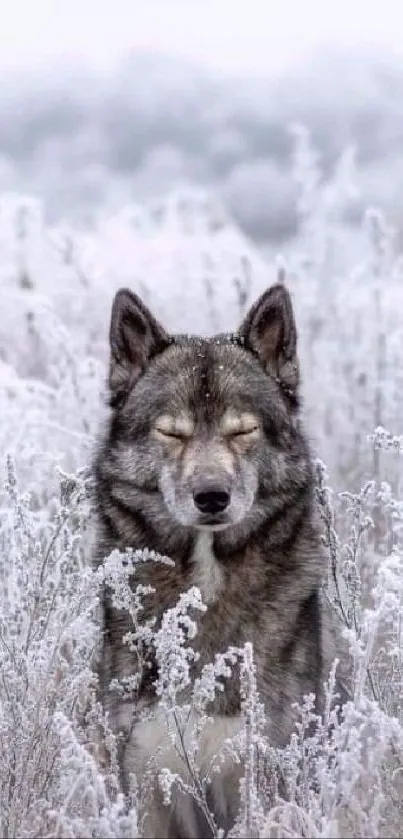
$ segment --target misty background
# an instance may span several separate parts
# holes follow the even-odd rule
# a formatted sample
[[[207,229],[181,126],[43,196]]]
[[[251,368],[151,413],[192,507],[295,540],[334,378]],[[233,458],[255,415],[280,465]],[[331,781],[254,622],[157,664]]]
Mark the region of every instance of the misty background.
[[[95,68],[80,58],[50,60],[27,72],[11,69],[0,80],[0,190],[28,193],[44,197],[48,220],[73,218],[83,224],[95,214],[120,207],[123,202],[149,200],[180,186],[196,184],[213,189],[245,232],[256,241],[281,243],[294,235],[297,227],[295,185],[290,174],[293,149],[293,125],[306,125],[318,154],[324,179],[330,177],[341,154],[349,147],[355,153],[358,189],[345,206],[347,223],[358,224],[364,207],[375,204],[386,210],[398,228],[402,225],[403,157],[403,62],[376,48],[336,47],[332,51],[317,49],[291,67],[259,77],[218,71],[183,56],[131,50],[106,71]]]

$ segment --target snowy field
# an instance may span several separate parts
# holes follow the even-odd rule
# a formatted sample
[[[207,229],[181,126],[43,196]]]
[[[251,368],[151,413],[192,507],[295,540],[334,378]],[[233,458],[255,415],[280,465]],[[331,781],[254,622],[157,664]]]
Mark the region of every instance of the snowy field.
[[[235,328],[252,300],[281,274],[293,296],[299,330],[306,423],[317,454],[328,470],[318,469],[318,493],[329,560],[328,592],[344,623],[354,662],[355,692],[342,723],[337,723],[329,741],[322,732],[302,750],[300,731],[284,754],[274,756],[259,734],[258,700],[253,691],[253,670],[246,650],[244,663],[247,770],[239,821],[233,835],[272,837],[401,836],[403,737],[403,424],[403,258],[385,221],[371,210],[355,233],[342,227],[341,212],[344,191],[350,188],[345,161],[332,184],[322,191],[308,148],[301,147],[294,174],[300,186],[300,236],[281,254],[262,254],[247,240],[210,196],[193,191],[176,193],[154,205],[125,207],[116,217],[101,217],[90,230],[46,226],[41,204],[27,196],[0,197],[0,440],[1,462],[0,525],[0,745],[0,835],[6,837],[141,837],[134,794],[131,809],[124,811],[113,762],[107,776],[99,771],[90,733],[104,724],[94,703],[88,711],[97,583],[87,566],[91,529],[88,465],[103,412],[110,307],[115,290],[126,285],[137,291],[169,329],[206,334]],[[273,781],[275,804],[269,813],[254,755],[262,752],[274,765],[279,759],[289,794],[285,801]],[[307,708],[301,716],[301,729],[310,720]]]

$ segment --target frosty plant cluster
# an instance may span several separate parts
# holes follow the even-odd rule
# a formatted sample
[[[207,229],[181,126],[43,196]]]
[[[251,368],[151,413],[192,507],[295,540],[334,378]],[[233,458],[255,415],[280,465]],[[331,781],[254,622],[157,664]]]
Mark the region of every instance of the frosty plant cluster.
[[[354,187],[354,154],[345,155],[324,190],[317,160],[304,131],[296,139],[294,175],[299,189],[300,236],[280,256],[260,253],[203,192],[179,191],[155,207],[132,206],[86,230],[46,224],[41,204],[26,196],[0,197],[0,284],[2,307],[0,330],[0,449],[2,453],[0,487],[0,835],[6,837],[131,837],[144,835],[144,815],[151,786],[157,782],[168,799],[178,783],[199,801],[214,835],[219,834],[209,807],[212,786],[219,791],[220,765],[229,758],[239,766],[239,811],[232,836],[289,837],[399,837],[402,823],[403,627],[402,375],[403,339],[402,257],[396,235],[379,213],[369,213],[354,233],[342,226],[342,196]],[[170,560],[158,557],[115,554],[106,559],[102,574],[95,574],[88,565],[91,542],[91,478],[87,469],[102,414],[109,311],[114,291],[125,284],[139,292],[170,329],[207,333],[234,328],[251,301],[276,278],[279,265],[294,298],[302,343],[303,388],[307,425],[322,461],[317,467],[317,498],[329,564],[324,593],[342,623],[353,675],[353,694],[341,718],[332,708],[334,672],[329,677],[326,713],[313,734],[311,697],[300,711],[300,722],[288,747],[277,752],[266,739],[250,647],[231,650],[206,666],[199,679],[192,679],[192,640],[204,607],[197,589],[186,592],[158,627],[142,621],[142,605],[151,594],[143,588],[129,590],[129,571],[135,581],[137,562]],[[135,694],[145,646],[152,645],[160,665],[157,688],[166,737],[144,776],[134,777],[130,793],[123,796],[117,765],[118,745],[96,700],[93,665],[98,642],[97,612],[101,578],[113,583],[117,605],[129,609],[133,626],[127,638],[137,662],[132,678],[113,688]],[[220,753],[201,766],[198,758],[209,723],[209,702],[234,667],[242,684],[242,725]],[[165,749],[177,748],[177,772],[164,768]]]

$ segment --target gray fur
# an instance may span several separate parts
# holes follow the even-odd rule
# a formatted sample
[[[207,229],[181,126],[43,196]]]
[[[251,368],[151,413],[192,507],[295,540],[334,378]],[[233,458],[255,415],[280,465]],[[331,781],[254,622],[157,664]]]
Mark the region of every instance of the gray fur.
[[[98,527],[97,563],[114,548],[150,548],[174,559],[174,567],[152,563],[142,564],[134,581],[149,582],[157,592],[147,600],[148,608],[159,618],[191,584],[199,584],[209,608],[199,620],[199,631],[195,640],[201,665],[232,645],[253,642],[258,687],[267,712],[268,732],[273,745],[285,745],[292,731],[295,712],[292,705],[309,692],[316,693],[319,708],[331,653],[327,643],[320,590],[325,561],[315,516],[313,471],[310,451],[299,417],[299,370],[296,352],[297,336],[290,296],[283,286],[272,286],[254,306],[236,334],[203,339],[183,336],[169,337],[133,293],[122,289],[114,300],[111,323],[111,363],[109,380],[112,414],[95,462]],[[134,663],[121,637],[130,627],[125,613],[114,611],[105,590],[103,608],[103,645],[99,671],[101,692],[115,728],[125,730],[126,743],[121,756],[122,779],[127,784],[130,771],[142,770],[142,749],[137,738],[134,704],[126,705],[108,690],[109,679],[133,672]],[[235,675],[216,698],[210,714],[217,720],[236,720],[241,701]],[[211,489],[226,493],[231,500],[224,511],[207,517],[195,507],[196,494]],[[187,807],[178,805],[165,834],[170,835],[201,835],[196,827],[180,828]],[[155,667],[149,667],[140,690],[141,706],[154,704]],[[155,803],[154,834],[162,837],[168,816]],[[247,434],[231,434],[232,424],[244,416]],[[185,434],[181,440],[166,434],[173,419],[172,431]],[[192,820],[200,825],[200,814]]]

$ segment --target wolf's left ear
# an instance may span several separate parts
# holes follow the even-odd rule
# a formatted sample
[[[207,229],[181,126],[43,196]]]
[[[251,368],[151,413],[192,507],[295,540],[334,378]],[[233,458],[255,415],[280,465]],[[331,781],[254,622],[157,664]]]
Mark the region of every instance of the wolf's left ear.
[[[124,398],[130,388],[138,379],[144,371],[152,356],[162,351],[170,342],[169,336],[148,310],[137,295],[127,289],[120,289],[113,300],[110,328],[110,361],[109,382],[111,406],[115,405]]]
[[[291,299],[287,290],[282,284],[276,284],[267,290],[252,307],[241,326],[239,333],[243,340],[245,346],[257,355],[266,371],[276,377],[285,390],[291,396],[296,396],[299,382],[299,368],[297,356],[297,333]]]

